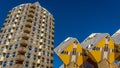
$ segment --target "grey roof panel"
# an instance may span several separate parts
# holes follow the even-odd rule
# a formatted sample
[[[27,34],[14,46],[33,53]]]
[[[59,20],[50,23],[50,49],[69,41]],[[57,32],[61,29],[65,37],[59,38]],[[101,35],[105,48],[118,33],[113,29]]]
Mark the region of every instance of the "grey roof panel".
[[[64,68],[64,64],[63,64],[58,68]]]
[[[67,39],[63,41],[60,45],[57,46],[54,50],[58,56],[67,46],[75,41],[79,41],[75,38],[69,37]]]
[[[119,30],[115,32],[112,36],[112,38],[114,42],[114,43],[119,45],[120,43],[120,28]]]
[[[107,33],[93,33],[87,37],[81,44],[84,49],[87,49],[88,47],[92,48],[96,46],[96,44],[104,38],[104,37],[109,36],[111,36]]]

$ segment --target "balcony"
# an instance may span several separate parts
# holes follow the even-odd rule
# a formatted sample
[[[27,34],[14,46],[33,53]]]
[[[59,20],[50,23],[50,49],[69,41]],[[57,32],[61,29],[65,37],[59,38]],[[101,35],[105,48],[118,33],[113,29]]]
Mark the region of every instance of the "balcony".
[[[23,55],[17,55],[16,57],[15,55],[15,60],[19,62],[16,63],[21,64],[23,63],[20,63],[26,59],[27,58]]]
[[[27,22],[26,21],[25,26],[30,28],[32,25],[32,23],[31,22]]]
[[[24,30],[24,32],[29,34],[31,32],[28,30]]]
[[[30,37],[28,36],[31,36],[27,33],[24,33],[22,34],[24,38],[24,36]]]
[[[11,39],[12,37],[13,36],[9,35],[8,39]]]
[[[11,32],[12,33],[15,31],[12,29]]]
[[[29,41],[23,40],[20,41],[20,46],[22,47],[26,47],[28,42]]]
[[[7,51],[7,49],[3,49],[3,53],[6,53]]]
[[[41,52],[40,53],[39,51],[38,56],[41,56]]]
[[[24,68],[24,65],[22,64],[15,64],[10,68]]]
[[[16,27],[15,23],[14,25],[13,23],[13,27]]]
[[[31,9],[35,9],[37,7],[33,6],[30,6]]]
[[[0,61],[3,61],[4,59],[4,57],[2,57],[1,56]]]
[[[30,28],[26,27],[24,29],[24,33],[25,33],[29,34],[31,30]]]
[[[18,52],[26,52],[28,50],[24,47],[19,47],[18,50]]]
[[[9,45],[10,42],[9,43],[7,40],[6,45]]]
[[[40,60],[37,60],[37,64],[40,64]]]
[[[31,9],[30,8],[29,13],[33,13],[34,15],[35,11]]]
[[[33,14],[29,14],[28,17],[33,18],[34,17]]]
[[[28,22],[32,23],[32,21],[33,23],[32,18],[28,17],[27,22]]]
[[[22,39],[27,40],[29,39],[29,36],[28,36],[24,34],[22,37]]]

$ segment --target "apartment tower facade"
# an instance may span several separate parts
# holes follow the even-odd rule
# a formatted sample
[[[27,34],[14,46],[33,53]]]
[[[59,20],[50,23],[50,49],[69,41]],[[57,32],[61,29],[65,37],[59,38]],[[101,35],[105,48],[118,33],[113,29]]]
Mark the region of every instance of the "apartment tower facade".
[[[9,11],[8,15],[5,21],[4,25],[1,29],[0,38],[0,68],[53,68],[53,60],[54,36],[54,19],[52,15],[44,8],[40,6],[39,2],[34,2],[36,3],[30,3],[22,4],[16,7]]]

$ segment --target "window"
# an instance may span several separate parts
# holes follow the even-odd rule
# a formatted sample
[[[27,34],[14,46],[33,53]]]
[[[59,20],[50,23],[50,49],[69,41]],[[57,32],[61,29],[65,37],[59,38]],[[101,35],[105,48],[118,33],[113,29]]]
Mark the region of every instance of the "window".
[[[25,67],[28,67],[29,66],[29,62],[27,60],[25,63]]]
[[[45,51],[43,51],[43,55],[45,55]]]
[[[50,44],[50,40],[48,40],[48,44]]]
[[[16,30],[18,30],[18,27],[16,27]]]
[[[35,21],[37,21],[37,18],[35,16]]]
[[[68,52],[66,51],[62,51],[61,54],[68,54]]]
[[[6,31],[7,30],[4,30],[4,34]]]
[[[33,50],[36,52],[39,50],[36,48]]]
[[[13,64],[13,60],[10,61],[10,66],[14,65]]]
[[[32,46],[28,46],[28,49],[31,50],[32,50]]]
[[[15,57],[16,53],[17,52],[13,52],[12,57]]]
[[[101,49],[98,47],[94,47],[93,50],[97,50],[97,51]]]
[[[35,56],[34,54],[33,59],[36,60],[36,55]]]
[[[49,59],[45,60],[48,62],[46,63],[49,63]]]
[[[34,32],[36,30],[34,26],[33,29]]]
[[[8,23],[10,23],[10,20],[8,20]]]
[[[6,44],[6,40],[4,40],[4,44]]]
[[[38,30],[38,35],[40,32],[40,30]]]
[[[44,57],[42,57],[42,62],[44,62]]]
[[[39,35],[37,35],[37,39],[39,39]]]
[[[29,53],[27,53],[27,58],[30,58],[31,56],[31,54]]]
[[[8,31],[9,33],[11,31],[11,27]]]
[[[20,36],[19,38],[18,36],[17,41],[21,40]]]
[[[6,56],[6,58],[8,58],[10,54],[11,53],[7,53]]]
[[[39,20],[39,24],[40,23],[43,21]]]
[[[73,55],[76,55],[76,48],[73,48]]]
[[[21,29],[23,29],[23,26],[21,26]]]
[[[50,46],[48,46],[48,50],[50,50]]]
[[[46,45],[44,43],[43,48],[46,48]]]
[[[8,35],[7,33],[6,38],[8,38],[9,34]]]
[[[49,56],[49,52],[47,52],[47,56]]]
[[[46,42],[46,39],[44,39],[44,42]]]
[[[3,68],[4,67],[7,65],[7,61],[6,60],[3,64]]]
[[[36,26],[36,22],[34,22],[34,26]]]
[[[53,60],[51,60],[51,63],[53,63]]]
[[[0,41],[0,45],[2,42],[3,41]]]
[[[24,19],[26,19],[26,16],[24,16]]]
[[[42,19],[42,16],[40,16],[40,19]]]
[[[18,44],[16,44],[15,47],[15,49],[18,48]]]
[[[12,49],[12,45],[10,45],[9,48],[10,51]]]
[[[2,35],[1,39],[5,36],[3,35]]]

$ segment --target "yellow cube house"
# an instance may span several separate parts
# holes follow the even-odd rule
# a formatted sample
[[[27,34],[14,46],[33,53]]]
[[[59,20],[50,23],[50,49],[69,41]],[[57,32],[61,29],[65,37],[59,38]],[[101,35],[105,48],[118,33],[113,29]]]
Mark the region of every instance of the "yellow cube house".
[[[65,40],[59,45],[54,49],[56,50],[54,50],[61,60],[63,61],[64,65],[61,65],[65,68],[78,68],[87,60],[87,56],[84,52],[84,50],[77,39],[75,38],[69,37]]]
[[[114,42],[115,46],[115,51],[114,49],[115,55],[115,60],[119,60],[120,62],[120,28],[119,30],[115,32],[112,36],[112,38]]]
[[[92,60],[94,62],[98,64],[99,67],[99,63],[100,63],[104,60],[108,61],[106,62],[112,64],[114,61],[115,60],[114,55],[114,43],[112,39],[108,33],[93,33],[85,39],[81,44],[86,51],[88,51],[88,55]]]

